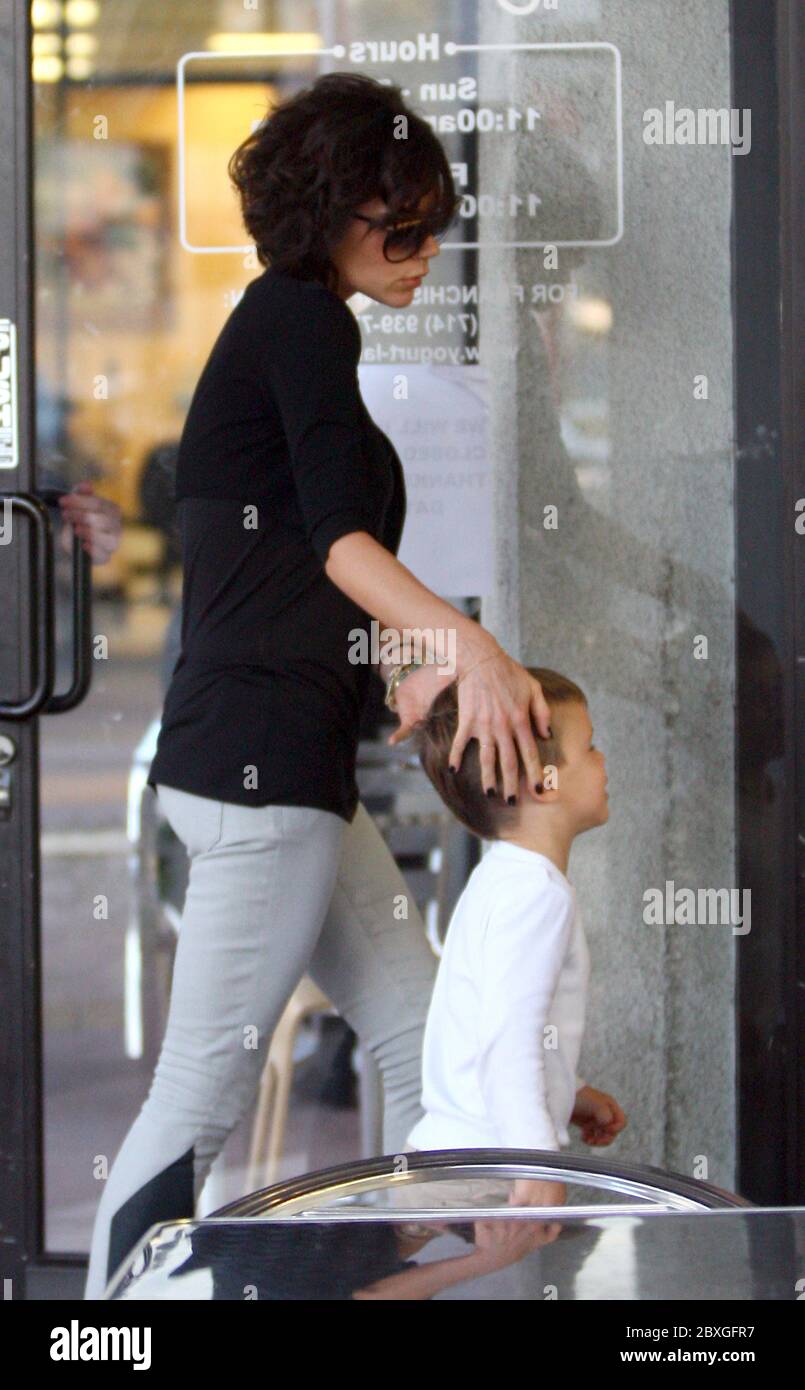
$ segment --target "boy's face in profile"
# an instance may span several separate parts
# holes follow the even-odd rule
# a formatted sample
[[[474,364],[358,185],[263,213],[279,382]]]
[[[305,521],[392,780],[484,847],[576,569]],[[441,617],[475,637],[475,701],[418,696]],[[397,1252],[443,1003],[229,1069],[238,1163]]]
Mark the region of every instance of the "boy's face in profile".
[[[565,761],[558,766],[556,776],[557,788],[545,794],[545,803],[557,806],[567,820],[570,829],[576,834],[606,822],[609,814],[606,767],[604,754],[594,746],[592,725],[586,705],[577,701],[557,707],[552,713],[552,721]]]

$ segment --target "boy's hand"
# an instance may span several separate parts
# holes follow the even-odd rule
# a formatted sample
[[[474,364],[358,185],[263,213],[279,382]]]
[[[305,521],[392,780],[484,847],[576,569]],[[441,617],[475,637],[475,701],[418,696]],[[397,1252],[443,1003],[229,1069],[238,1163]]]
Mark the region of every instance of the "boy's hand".
[[[581,1128],[583,1141],[590,1145],[608,1145],[627,1124],[627,1118],[616,1100],[611,1095],[590,1086],[583,1086],[576,1094],[575,1106],[569,1120]]]

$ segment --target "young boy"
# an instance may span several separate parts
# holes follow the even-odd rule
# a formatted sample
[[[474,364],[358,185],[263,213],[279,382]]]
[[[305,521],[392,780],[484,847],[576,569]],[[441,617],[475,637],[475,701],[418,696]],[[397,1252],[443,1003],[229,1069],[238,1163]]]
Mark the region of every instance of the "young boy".
[[[551,711],[551,740],[536,736],[545,776],[538,803],[527,794],[523,763],[516,806],[484,794],[479,771],[478,744],[474,738],[466,747],[456,775],[447,768],[458,719],[455,682],[440,692],[414,733],[422,766],[448,808],[473,834],[492,843],[471,874],[451,916],[435,983],[423,1041],[422,1104],[425,1114],[408,1135],[406,1150],[476,1147],[556,1150],[569,1144],[568,1123],[579,1125],[586,1144],[609,1144],[627,1122],[615,1098],[583,1082],[576,1073],[583,1032],[590,959],[573,888],[566,874],[574,837],[608,820],[607,781],[604,756],[594,745],[585,695],[571,680],[549,669],[528,667],[539,682]],[[518,1204],[551,1205],[565,1201],[565,1183],[517,1181],[508,1199]],[[437,1201],[448,1185],[430,1188]]]

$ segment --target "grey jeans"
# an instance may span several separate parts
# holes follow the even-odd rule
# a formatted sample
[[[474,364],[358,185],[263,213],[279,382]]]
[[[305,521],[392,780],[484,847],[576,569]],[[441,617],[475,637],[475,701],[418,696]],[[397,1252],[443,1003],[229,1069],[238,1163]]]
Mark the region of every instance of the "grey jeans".
[[[309,973],[375,1059],[384,1081],[384,1152],[398,1153],[421,1114],[421,1045],[438,960],[427,942],[421,916],[390,849],[361,802],[351,822],[321,809],[276,805],[248,807],[201,797],[159,784],[158,803],[190,856],[189,880],[177,943],[166,1031],[149,1093],[119,1151],[104,1186],[95,1221],[84,1298],[97,1299],[128,1252],[155,1221],[190,1217],[212,1163],[229,1134],[255,1100],[270,1038],[302,974]]]

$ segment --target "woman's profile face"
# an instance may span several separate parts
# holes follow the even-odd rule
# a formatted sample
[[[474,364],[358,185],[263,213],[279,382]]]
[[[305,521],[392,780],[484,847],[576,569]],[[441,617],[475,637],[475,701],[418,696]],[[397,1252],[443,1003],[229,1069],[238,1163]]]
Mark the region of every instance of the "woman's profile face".
[[[387,229],[374,228],[356,216],[342,240],[330,256],[339,273],[339,293],[345,300],[357,291],[392,307],[404,307],[408,305],[421,278],[428,273],[430,257],[440,254],[439,242],[430,234],[417,252],[405,260],[391,262],[385,258],[383,247]],[[356,211],[367,217],[381,217],[388,211],[383,199],[376,198],[361,205]],[[418,210],[424,217],[432,201],[431,195],[425,195],[418,205]]]

